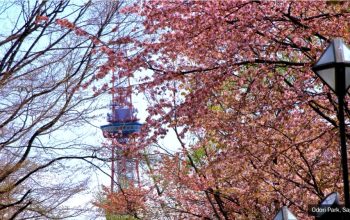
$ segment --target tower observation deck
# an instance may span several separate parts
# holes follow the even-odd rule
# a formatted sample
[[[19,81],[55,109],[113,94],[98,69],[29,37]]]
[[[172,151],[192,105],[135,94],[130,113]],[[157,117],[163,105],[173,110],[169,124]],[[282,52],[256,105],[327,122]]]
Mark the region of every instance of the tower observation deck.
[[[133,134],[140,132],[142,124],[138,120],[136,116],[137,111],[132,104],[132,91],[129,78],[124,77],[116,80],[113,75],[112,81],[113,87],[111,90],[112,100],[110,104],[111,112],[107,114],[107,120],[108,124],[100,126],[105,138],[113,139],[111,149],[111,191],[114,191],[114,187],[115,183],[118,183],[119,187],[127,187],[131,184],[140,183],[138,167],[139,166],[137,158],[130,157],[126,150],[127,146],[131,139]]]

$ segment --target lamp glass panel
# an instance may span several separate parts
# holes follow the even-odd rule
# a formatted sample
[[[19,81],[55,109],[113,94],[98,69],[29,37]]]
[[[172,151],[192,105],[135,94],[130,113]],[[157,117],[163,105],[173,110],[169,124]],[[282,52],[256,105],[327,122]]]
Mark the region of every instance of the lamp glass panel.
[[[326,51],[322,54],[320,58],[316,64],[316,66],[319,65],[329,63],[335,62],[335,56],[333,48],[334,47],[333,44],[330,44],[329,47],[327,47]]]
[[[323,200],[325,201],[322,201],[321,205],[333,205],[337,198],[337,194],[335,193],[333,193],[329,195]]]
[[[296,216],[290,211],[287,209],[287,219],[290,220],[297,220]]]
[[[283,220],[283,215],[282,208],[277,214],[273,220]]]
[[[344,60],[345,61],[346,61],[350,62],[350,51],[349,47],[345,44],[343,42],[342,47],[343,54]]]
[[[350,67],[346,67],[345,70],[345,75],[346,85],[346,89],[348,89],[350,85]]]
[[[335,91],[336,90],[335,87],[335,68],[330,68],[328,69],[327,69],[316,71],[319,76],[329,87]]]

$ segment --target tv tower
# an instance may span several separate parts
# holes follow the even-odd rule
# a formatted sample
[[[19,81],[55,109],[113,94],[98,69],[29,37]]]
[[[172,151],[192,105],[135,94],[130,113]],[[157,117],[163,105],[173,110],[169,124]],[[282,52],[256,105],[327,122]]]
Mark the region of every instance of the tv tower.
[[[112,86],[111,92],[112,98],[110,106],[112,112],[107,114],[107,118],[108,124],[101,126],[102,131],[105,138],[112,139],[111,154],[111,192],[115,191],[113,186],[117,183],[121,187],[126,188],[131,185],[140,184],[139,171],[138,169],[139,165],[138,159],[130,155],[127,151],[127,146],[131,139],[133,134],[140,132],[142,124],[138,120],[136,116],[137,110],[133,107],[132,100],[132,88],[130,84],[130,77],[124,77],[116,78],[113,73],[112,80]]]

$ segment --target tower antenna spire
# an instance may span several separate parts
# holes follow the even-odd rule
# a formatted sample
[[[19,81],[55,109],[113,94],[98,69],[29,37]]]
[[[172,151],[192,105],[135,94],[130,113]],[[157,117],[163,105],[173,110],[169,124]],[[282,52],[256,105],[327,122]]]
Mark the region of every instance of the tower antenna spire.
[[[131,185],[140,184],[138,165],[139,166],[138,159],[127,153],[127,147],[133,134],[140,132],[142,124],[138,120],[136,116],[136,110],[133,106],[132,99],[132,87],[130,83],[130,77],[119,77],[113,72],[111,94],[112,99],[110,104],[111,112],[107,114],[107,120],[108,124],[101,126],[101,129],[105,138],[112,139],[111,154],[111,192],[115,191],[114,187],[117,183],[119,187],[127,188]]]

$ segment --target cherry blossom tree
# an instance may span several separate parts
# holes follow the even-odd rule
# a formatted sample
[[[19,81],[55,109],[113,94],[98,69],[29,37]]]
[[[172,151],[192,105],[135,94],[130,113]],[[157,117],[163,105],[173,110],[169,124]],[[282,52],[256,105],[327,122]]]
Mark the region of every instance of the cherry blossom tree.
[[[125,13],[135,13],[143,18],[143,39],[134,39],[133,56],[129,56],[125,62],[119,64],[124,73],[132,75],[134,70],[147,69],[152,71],[152,75],[142,78],[138,90],[146,94],[150,102],[149,111],[140,145],[159,146],[159,141],[170,131],[174,132],[181,147],[175,154],[164,148],[155,151],[161,159],[154,163],[148,163],[149,182],[145,182],[143,188],[148,190],[147,199],[162,215],[179,219],[271,219],[282,205],[286,205],[301,219],[312,219],[307,213],[308,205],[318,203],[324,196],[333,191],[342,192],[340,159],[336,113],[337,109],[336,98],[311,71],[311,67],[333,37],[342,37],[349,42],[349,2],[301,1],[145,1],[137,5],[123,9]],[[349,110],[346,104],[346,116],[349,117]],[[167,148],[171,148],[172,143],[168,143]]]

